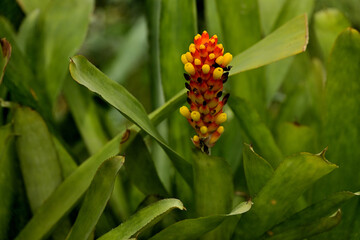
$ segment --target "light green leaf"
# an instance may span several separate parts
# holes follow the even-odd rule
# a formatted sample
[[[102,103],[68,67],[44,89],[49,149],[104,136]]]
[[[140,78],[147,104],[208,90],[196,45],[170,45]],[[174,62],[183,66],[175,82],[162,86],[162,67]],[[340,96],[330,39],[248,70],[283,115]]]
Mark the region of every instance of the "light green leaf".
[[[61,171],[56,151],[50,134],[44,121],[38,113],[31,109],[26,107],[17,107],[15,115],[14,130],[19,137],[16,138],[16,147],[19,160],[29,202],[33,213],[37,212],[39,208],[57,187],[62,181]]]
[[[259,192],[262,188],[269,180],[273,175],[274,171],[270,164],[264,159],[260,156],[254,152],[253,148],[250,145],[244,144],[243,156],[243,160],[244,170],[250,195],[251,197],[255,197]]]
[[[122,240],[127,240],[132,236],[139,232],[152,222],[160,220],[160,217],[168,213],[172,210],[176,208],[181,209],[179,210],[184,210],[184,207],[181,201],[177,199],[165,199],[154,203],[138,211],[125,222],[116,228],[107,233],[98,239],[101,240],[111,240],[115,239]]]
[[[4,77],[5,69],[10,58],[11,54],[11,44],[5,39],[7,38],[1,38],[0,41],[0,47],[1,45],[0,52],[0,85],[1,85],[3,77]]]
[[[250,210],[253,202],[242,202],[234,208],[234,210],[229,214],[216,215],[204,217],[193,219],[188,219],[180,221],[166,228],[154,236],[149,240],[188,240],[197,239],[202,236],[206,233],[214,229],[221,224],[224,220],[237,217],[238,218],[241,214],[246,212]]]
[[[119,153],[119,145],[126,130],[123,126],[123,131],[106,144],[101,150],[89,158],[81,165],[68,177],[65,180],[39,209],[25,227],[16,238],[18,240],[26,239],[33,240],[41,239],[50,233],[50,232],[63,216],[71,210],[83,195],[89,186],[97,169],[105,159],[107,159]],[[163,120],[168,116],[169,112],[172,112],[179,107],[183,103],[186,92],[182,91],[161,107],[150,114],[150,118],[155,125],[159,124]],[[130,130],[136,131],[137,133],[141,130],[137,126],[133,125]],[[123,145],[130,140],[123,142]]]
[[[335,9],[326,9],[316,13],[314,16],[314,29],[316,37],[318,41],[323,54],[324,59],[328,58],[331,50],[338,34],[340,34],[343,30],[351,25],[349,21],[339,10]]]
[[[27,14],[31,13],[32,12],[36,9],[41,9],[41,10],[45,9],[48,4],[51,1],[49,0],[16,0],[19,5],[23,11]]]
[[[11,228],[10,224],[11,220],[13,204],[15,198],[17,187],[15,184],[17,176],[15,169],[15,153],[16,155],[14,144],[14,134],[12,128],[12,124],[8,124],[0,127],[0,196],[1,194],[0,203],[0,239],[4,239],[9,238],[8,235],[9,229]]]
[[[277,145],[273,137],[271,132],[263,122],[260,118],[259,114],[256,111],[250,104],[250,103],[240,98],[232,97],[229,100],[229,104],[239,122],[242,129],[246,136],[250,139],[254,149],[258,151],[271,165],[275,169],[279,165],[282,160],[282,154]]]
[[[169,196],[165,188],[161,182],[156,170],[154,163],[148,150],[141,136],[137,135],[130,146],[129,146],[125,152],[127,160],[125,163],[125,168],[131,180],[139,189],[142,192],[146,195],[158,194],[162,196]],[[129,135],[134,135],[134,132],[130,132]]]
[[[217,214],[225,214],[231,210],[234,190],[231,170],[228,164],[224,159],[217,157],[212,157],[200,152],[194,154],[194,179],[195,201],[197,215],[201,217]],[[204,237],[206,239],[219,239],[222,235],[223,239],[228,229],[224,226],[209,234]]]
[[[94,228],[104,210],[107,203],[113,190],[114,186],[115,179],[119,170],[124,162],[124,157],[117,156],[103,162],[99,168],[88,190],[82,205],[79,212],[78,216],[70,233],[67,240],[87,240]]]
[[[324,156],[325,150],[319,154],[301,153],[289,157],[284,160],[275,171],[272,177],[261,190],[254,200],[254,206],[250,212],[242,217],[238,225],[238,236],[244,239],[252,239],[260,236],[267,231],[273,226],[283,220],[286,214],[294,204],[299,197],[316,181],[333,170],[338,166],[327,161]]]
[[[230,72],[230,76],[241,72],[259,67],[305,51],[308,41],[308,35],[307,16],[304,14],[293,19],[282,26],[273,32],[262,40],[243,52],[235,56],[231,65],[233,66]]]
[[[74,79],[79,83],[102,96],[109,103],[120,111],[126,117],[137,125],[157,141],[164,150],[169,156],[175,167],[186,181],[191,185],[192,179],[191,165],[175,152],[166,144],[149,119],[141,103],[123,87],[110,79],[82,56],[74,56],[70,63],[70,71]]]

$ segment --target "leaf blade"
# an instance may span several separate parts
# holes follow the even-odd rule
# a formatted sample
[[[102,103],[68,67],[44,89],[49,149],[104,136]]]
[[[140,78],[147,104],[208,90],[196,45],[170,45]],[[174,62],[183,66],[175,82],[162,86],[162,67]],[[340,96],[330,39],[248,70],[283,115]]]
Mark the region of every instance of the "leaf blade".
[[[124,157],[117,156],[104,161],[97,171],[88,190],[76,220],[70,233],[66,240],[81,240],[79,239],[87,240],[94,228],[104,210],[107,203],[113,190],[114,186],[115,179],[120,169],[124,162]]]
[[[308,41],[308,36],[307,17],[306,14],[296,17],[279,28],[262,40],[243,52],[235,56],[232,63],[233,67],[230,72],[230,75],[234,75],[241,72],[259,67],[305,51]]]

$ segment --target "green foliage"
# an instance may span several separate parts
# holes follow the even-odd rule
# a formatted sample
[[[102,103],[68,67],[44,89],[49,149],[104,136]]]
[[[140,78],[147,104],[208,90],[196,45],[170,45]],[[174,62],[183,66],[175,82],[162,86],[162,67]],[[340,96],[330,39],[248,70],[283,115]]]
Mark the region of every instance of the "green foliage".
[[[360,71],[360,34],[355,28],[360,25],[356,10],[360,5],[357,1],[269,0],[220,1],[164,0],[130,1],[112,1],[111,5],[104,1],[82,0],[19,0],[11,4],[8,0],[5,4],[11,11],[0,19],[0,239],[34,240],[49,239],[258,239],[358,239],[360,235],[358,163],[360,159],[359,141],[360,83],[357,76]],[[192,148],[192,131],[178,111],[185,102],[187,94],[184,88],[183,67],[180,60],[198,30],[216,34],[226,50],[234,55],[228,81],[230,86],[223,91],[232,93],[225,110],[228,122],[224,124],[225,132],[213,148],[211,156]],[[23,19],[20,27],[16,19]]]

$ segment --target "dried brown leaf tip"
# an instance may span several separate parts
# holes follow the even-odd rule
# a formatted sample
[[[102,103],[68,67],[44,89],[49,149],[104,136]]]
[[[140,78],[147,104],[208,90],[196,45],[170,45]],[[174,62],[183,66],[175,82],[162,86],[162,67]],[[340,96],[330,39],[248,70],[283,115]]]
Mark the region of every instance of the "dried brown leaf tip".
[[[195,146],[201,149],[205,152],[209,152],[209,149],[214,146],[224,131],[224,127],[220,125],[227,120],[227,115],[223,112],[223,108],[229,97],[228,93],[221,99],[223,92],[223,85],[227,80],[231,66],[228,66],[232,60],[232,56],[229,52],[224,54],[224,49],[222,44],[218,44],[218,37],[215,35],[210,38],[208,33],[205,30],[201,35],[197,34],[194,38],[194,42],[189,45],[189,51],[181,55],[181,60],[184,65],[185,72],[184,76],[186,81],[184,86],[188,89],[187,96],[187,101],[190,105],[190,109],[185,106],[180,107],[180,112],[188,121],[195,130],[197,134],[191,139]]]

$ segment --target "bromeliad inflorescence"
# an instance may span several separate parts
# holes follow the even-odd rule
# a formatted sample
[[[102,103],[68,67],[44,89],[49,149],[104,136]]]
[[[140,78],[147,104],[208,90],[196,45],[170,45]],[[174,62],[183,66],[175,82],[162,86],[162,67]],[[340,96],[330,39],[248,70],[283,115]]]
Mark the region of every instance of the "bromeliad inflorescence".
[[[194,37],[194,43],[189,44],[189,52],[181,55],[181,60],[187,73],[183,74],[186,80],[185,86],[188,90],[187,95],[187,101],[190,105],[190,110],[185,106],[180,107],[180,112],[188,121],[195,130],[197,134],[191,139],[195,146],[199,148],[204,152],[209,153],[209,149],[215,144],[224,131],[224,127],[220,125],[227,120],[227,115],[223,112],[223,108],[229,97],[228,93],[220,100],[223,94],[223,85],[227,80],[231,66],[228,66],[232,59],[232,55],[229,53],[224,54],[224,49],[222,44],[218,44],[218,37],[215,35],[210,38],[208,33],[205,30],[201,35],[199,34]]]

